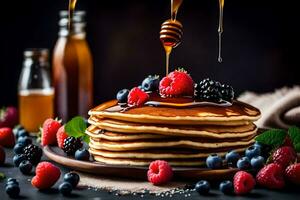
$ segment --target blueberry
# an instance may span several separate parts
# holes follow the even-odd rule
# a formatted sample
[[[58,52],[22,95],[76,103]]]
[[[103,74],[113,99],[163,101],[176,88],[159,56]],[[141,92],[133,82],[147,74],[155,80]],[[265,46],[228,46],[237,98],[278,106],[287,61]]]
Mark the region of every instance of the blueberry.
[[[81,148],[82,149],[78,149],[75,153],[75,159],[78,160],[89,161],[90,155],[89,151],[87,149]]]
[[[237,169],[238,167],[241,171],[242,170],[250,169],[251,166],[250,161],[248,157],[243,157],[239,159],[237,163]]]
[[[69,183],[71,184],[73,188],[75,188],[79,182],[80,178],[79,175],[73,172],[70,172],[64,175],[64,181]]]
[[[18,181],[16,179],[12,178],[8,178],[6,183],[5,186],[13,184],[19,185]]]
[[[22,143],[18,143],[14,146],[13,150],[15,154],[22,154],[23,153],[23,149],[24,149],[26,145],[25,145]]]
[[[208,168],[215,169],[221,168],[222,166],[222,161],[221,157],[220,157],[216,154],[211,154],[213,155],[209,155],[206,160],[206,164]]]
[[[245,156],[249,158],[250,159],[256,156],[259,156],[261,153],[261,147],[257,146],[258,145],[253,145],[246,149],[245,154]]]
[[[24,128],[20,128],[20,130],[19,128],[16,134],[16,137],[19,138],[20,137],[24,137],[29,136],[29,134]]]
[[[237,162],[240,157],[240,156],[236,151],[232,150],[233,151],[229,151],[225,156],[225,160],[228,161],[226,162],[232,166],[235,166]]]
[[[33,166],[28,160],[25,160],[21,162],[19,166],[20,171],[24,174],[27,175],[29,175],[31,173]]]
[[[71,184],[68,182],[64,182],[60,184],[59,187],[59,192],[65,196],[67,196],[71,194],[72,190],[73,189]]]
[[[127,98],[129,93],[129,90],[127,89],[123,89],[121,90],[117,93],[116,97],[119,103],[126,103],[127,102]]]
[[[251,164],[252,168],[257,169],[257,170],[262,168],[263,167],[265,163],[265,159],[261,156],[256,156],[251,159]]]
[[[13,162],[16,167],[20,167],[19,166],[22,161],[27,160],[26,156],[23,154],[18,154],[13,157]]]
[[[24,137],[19,137],[17,141],[17,143],[20,143],[25,145],[26,146],[32,143],[32,141],[30,137],[26,136]]]
[[[219,186],[219,189],[222,193],[227,194],[233,194],[234,191],[233,184],[231,181],[227,180],[222,182],[221,182]]]
[[[263,145],[260,143],[256,141],[253,145],[253,146],[257,146],[262,149]]]
[[[143,80],[142,85],[143,86],[141,86],[143,90],[147,92],[148,91],[154,91],[158,90],[160,79],[159,81],[159,76],[155,75],[156,76],[149,75],[148,77]]]
[[[5,190],[8,195],[13,198],[15,198],[19,196],[20,190],[19,186],[16,184],[10,184],[6,186]]]
[[[195,190],[200,194],[203,194],[204,195],[209,193],[210,189],[210,185],[208,181],[202,180],[198,182],[197,182],[195,186]]]

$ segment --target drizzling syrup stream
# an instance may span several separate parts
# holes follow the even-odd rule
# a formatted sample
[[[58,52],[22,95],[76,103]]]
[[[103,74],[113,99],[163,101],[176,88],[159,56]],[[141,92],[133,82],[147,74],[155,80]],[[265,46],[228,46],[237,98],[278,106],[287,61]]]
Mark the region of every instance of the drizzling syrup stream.
[[[218,62],[221,63],[222,61],[222,41],[223,25],[223,16],[224,4],[224,0],[219,0],[219,21],[218,34],[219,38],[218,45],[219,43],[218,52]]]
[[[69,9],[68,7],[69,15],[68,17],[69,19],[68,27],[69,31],[71,31],[72,25],[73,16],[75,9],[77,0],[69,0]]]

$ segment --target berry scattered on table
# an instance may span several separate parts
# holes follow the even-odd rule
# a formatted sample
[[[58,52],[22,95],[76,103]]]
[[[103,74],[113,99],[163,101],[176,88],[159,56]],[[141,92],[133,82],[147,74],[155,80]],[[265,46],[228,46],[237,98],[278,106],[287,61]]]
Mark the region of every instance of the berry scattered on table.
[[[56,134],[57,142],[59,148],[63,149],[64,143],[64,141],[68,136],[67,132],[66,134],[64,127],[66,126],[63,126],[59,128]]]
[[[5,152],[4,148],[0,145],[0,166],[4,164],[5,162],[6,155]]]
[[[43,152],[41,148],[35,145],[31,144],[27,146],[24,149],[24,155],[25,155],[27,160],[31,162],[33,165],[37,165],[40,161],[43,154]]]
[[[71,184],[67,182],[64,182],[60,184],[59,187],[59,192],[65,196],[67,196],[71,194],[72,190],[73,189]]]
[[[76,187],[78,184],[80,180],[80,177],[77,173],[71,172],[67,173],[64,175],[64,182],[67,182],[71,184],[73,188],[77,188]]]
[[[0,128],[4,127],[8,127],[12,128],[16,125],[18,124],[18,118],[19,120],[18,113],[18,112],[16,108],[11,106],[8,107],[0,109]]]
[[[164,184],[168,182],[172,179],[173,175],[173,171],[171,166],[166,161],[162,160],[157,160],[150,163],[148,172],[147,173],[148,181],[155,185],[160,185]]]
[[[6,193],[10,196],[9,197],[13,198],[17,198],[19,196],[20,192],[20,188],[18,184],[13,184],[14,183],[10,184],[7,184],[7,186],[5,188]]]
[[[234,189],[232,181],[228,180],[224,180],[226,181],[222,181],[219,186],[219,190],[224,194],[232,194],[234,193]]]
[[[16,138],[22,137],[29,136],[29,133],[23,128],[19,128],[16,133]]]
[[[251,164],[249,158],[247,157],[244,157],[240,158],[237,162],[237,168],[241,170],[246,170],[251,168]]]
[[[250,147],[246,149],[245,154],[245,156],[249,158],[250,161],[253,157],[257,156],[260,156],[261,154],[261,149],[260,147],[256,145],[254,145],[250,146]]]
[[[12,178],[8,178],[6,183],[5,186],[13,184],[19,185],[19,183],[16,179]]]
[[[141,86],[142,90],[146,91],[144,92],[153,91],[157,91],[159,88],[159,83],[160,81],[159,76],[155,75],[156,76],[149,75],[148,77],[144,79]]]
[[[31,173],[33,166],[28,160],[25,160],[21,162],[19,166],[19,170],[24,174],[27,175],[31,174]]]
[[[129,92],[129,90],[127,89],[123,89],[119,91],[118,92],[116,96],[117,101],[118,99],[118,103],[127,103]]]
[[[185,71],[181,69],[174,71],[169,74],[160,81],[159,86],[159,91],[160,95],[167,97],[184,96],[193,96],[194,94],[194,82],[190,75]]]
[[[225,155],[225,159],[230,166],[236,166],[236,164],[240,157],[239,153],[234,150],[231,151],[230,151]]]
[[[299,185],[300,185],[300,163],[296,163],[298,164],[293,164],[289,166],[285,169],[285,178],[292,183]]]
[[[13,150],[15,154],[23,154],[23,149],[24,149],[26,145],[22,143],[18,143],[14,146]]]
[[[90,154],[88,150],[84,148],[80,148],[82,149],[78,149],[75,153],[75,158],[76,160],[89,161],[90,157]]]
[[[285,169],[287,166],[295,162],[297,157],[297,155],[294,149],[295,148],[293,148],[289,146],[284,146],[279,148],[272,154],[272,158],[273,162],[281,166]]]
[[[265,159],[261,156],[256,156],[252,158],[250,162],[251,162],[251,164],[252,168],[257,170],[262,168],[263,167],[265,163]]]
[[[26,136],[24,137],[19,137],[17,141],[17,143],[22,144],[26,146],[30,144],[32,144],[32,139],[30,137]]]
[[[56,138],[56,134],[58,130],[61,126],[61,123],[58,121],[51,118],[48,119],[44,121],[46,122],[43,123],[42,130],[41,142],[42,146],[51,145],[56,145],[57,141]]]
[[[252,190],[255,186],[255,180],[251,174],[247,172],[243,171],[240,171],[236,173],[233,179],[234,190],[235,194],[239,195],[243,195],[248,193],[252,191]]]
[[[15,138],[13,132],[11,128],[0,128],[0,145],[4,147],[11,148],[15,145]]]
[[[59,178],[61,173],[59,168],[52,164],[53,163],[46,162],[42,162],[37,165],[35,173],[36,173],[31,182],[31,184],[35,187],[39,189],[45,189],[50,188],[56,183]]]
[[[196,89],[196,93],[195,97],[198,99],[205,101],[210,101],[218,103],[222,101],[223,100],[230,102],[232,102],[232,101],[234,97],[234,92],[232,87],[228,85],[222,84],[220,82],[212,80],[208,78],[203,80],[198,84],[196,84],[195,91]]]
[[[213,169],[218,169],[222,167],[223,161],[222,163],[222,158],[216,154],[211,154],[213,155],[209,155],[206,160],[206,164],[208,168]]]
[[[14,165],[17,167],[19,167],[20,163],[25,160],[27,160],[26,156],[23,154],[16,154],[18,155],[14,155],[13,160]]]
[[[279,165],[274,163],[272,163],[265,166],[265,167],[260,170],[256,176],[256,180],[259,185],[265,187],[269,189],[280,189],[284,187],[285,185],[284,176],[284,172],[283,168]]]
[[[199,194],[204,195],[208,194],[210,190],[210,185],[208,181],[204,180],[201,180],[197,182],[195,186],[195,189]]]
[[[145,103],[146,103],[149,98],[149,95],[147,93],[136,87],[134,88],[130,91],[128,95],[128,99],[127,103],[132,106],[137,106],[137,107],[141,106]]]
[[[70,136],[68,137],[64,140],[64,142],[63,149],[66,154],[72,156],[73,156],[77,150],[81,148],[83,144],[82,143],[80,139],[78,138],[72,137],[74,136]]]

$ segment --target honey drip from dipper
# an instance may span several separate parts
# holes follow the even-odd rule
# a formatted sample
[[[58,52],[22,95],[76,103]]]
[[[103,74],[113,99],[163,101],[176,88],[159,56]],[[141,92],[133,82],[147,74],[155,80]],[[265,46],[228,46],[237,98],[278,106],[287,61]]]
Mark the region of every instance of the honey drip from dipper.
[[[162,24],[160,34],[160,39],[162,43],[166,53],[166,76],[169,72],[169,60],[172,49],[176,47],[181,43],[181,39],[183,35],[183,27],[181,23],[177,20],[176,19],[178,10],[183,1],[184,0],[171,0],[171,19],[167,20]]]

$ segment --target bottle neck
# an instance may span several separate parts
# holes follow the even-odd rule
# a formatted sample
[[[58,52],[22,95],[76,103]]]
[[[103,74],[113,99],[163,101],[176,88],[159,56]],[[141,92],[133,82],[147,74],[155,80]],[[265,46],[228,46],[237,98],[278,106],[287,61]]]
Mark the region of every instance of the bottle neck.
[[[79,39],[85,39],[86,35],[85,28],[85,24],[84,24],[78,23],[80,24],[73,24],[72,28],[71,29],[70,31],[67,26],[61,26],[59,32],[59,36],[62,37],[69,37],[67,36],[75,37]]]

